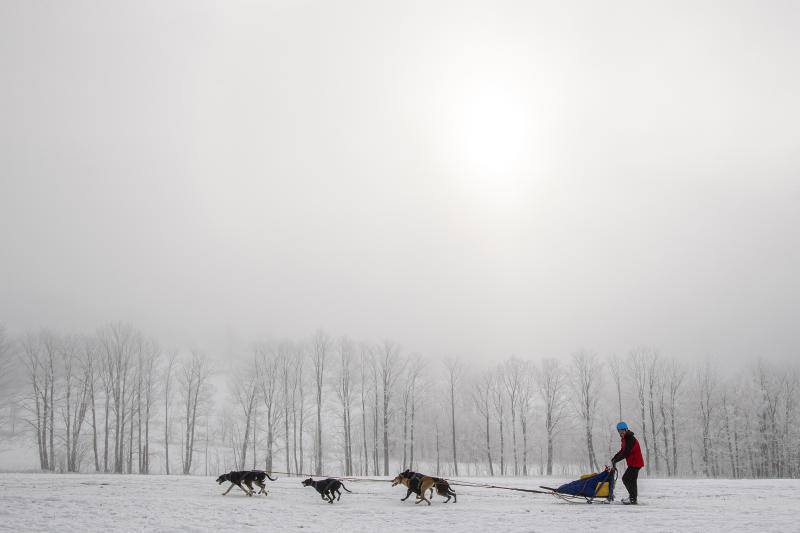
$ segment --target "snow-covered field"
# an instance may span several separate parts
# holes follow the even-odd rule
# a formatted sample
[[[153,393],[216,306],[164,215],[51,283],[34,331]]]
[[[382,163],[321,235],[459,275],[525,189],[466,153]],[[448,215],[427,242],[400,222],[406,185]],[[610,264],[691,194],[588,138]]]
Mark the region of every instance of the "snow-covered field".
[[[399,501],[406,492],[400,487],[391,487],[388,482],[352,481],[345,484],[354,494],[344,493],[340,502],[325,504],[312,488],[301,487],[299,478],[281,477],[277,482],[268,482],[269,496],[246,497],[237,487],[224,497],[220,495],[227,485],[218,486],[213,478],[173,476],[22,474],[0,474],[0,531],[106,531],[110,530],[153,531],[237,531],[245,529],[264,531],[440,532],[481,531],[796,531],[800,530],[800,480],[640,480],[640,506],[569,504],[549,496],[484,488],[458,487],[459,503],[443,505],[438,494],[432,506],[414,505],[413,496],[406,502]],[[539,484],[552,485],[568,479],[496,479],[498,485],[536,488]],[[626,495],[620,482],[618,496]]]

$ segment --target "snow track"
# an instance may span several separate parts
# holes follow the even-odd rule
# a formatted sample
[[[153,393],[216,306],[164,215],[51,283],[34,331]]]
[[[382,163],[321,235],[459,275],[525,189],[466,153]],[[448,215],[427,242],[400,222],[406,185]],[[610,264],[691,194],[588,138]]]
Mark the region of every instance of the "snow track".
[[[267,482],[270,495],[248,497],[236,487],[225,497],[220,495],[226,488],[208,477],[112,475],[0,474],[0,530],[17,531],[202,531],[237,531],[250,529],[263,531],[390,532],[533,531],[618,530],[624,521],[626,531],[798,531],[800,527],[800,480],[640,480],[640,506],[568,504],[550,496],[471,487],[456,487],[460,503],[445,505],[437,494],[432,506],[413,504],[413,497],[400,503],[406,491],[387,482],[345,482],[355,494],[343,493],[340,503],[326,504],[313,489],[300,486],[301,478],[280,477],[277,482]],[[556,484],[569,479],[502,479],[479,479],[505,486],[536,488],[541,484]],[[618,496],[626,495],[620,482]]]

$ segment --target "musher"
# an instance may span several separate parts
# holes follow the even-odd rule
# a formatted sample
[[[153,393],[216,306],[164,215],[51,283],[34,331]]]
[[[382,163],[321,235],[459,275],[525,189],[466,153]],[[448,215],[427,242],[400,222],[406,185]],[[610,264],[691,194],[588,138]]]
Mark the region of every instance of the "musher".
[[[626,471],[621,478],[629,494],[629,498],[621,500],[623,504],[637,504],[637,499],[638,493],[637,482],[639,470],[644,466],[644,462],[639,444],[633,433],[628,427],[627,423],[623,421],[618,423],[616,427],[621,439],[621,448],[611,459],[612,464],[616,469],[616,463],[625,458],[627,465]]]

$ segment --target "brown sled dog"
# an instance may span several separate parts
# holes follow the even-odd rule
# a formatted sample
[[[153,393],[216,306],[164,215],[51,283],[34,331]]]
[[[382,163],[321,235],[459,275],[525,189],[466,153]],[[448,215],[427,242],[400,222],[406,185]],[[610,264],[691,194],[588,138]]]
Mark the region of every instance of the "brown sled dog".
[[[428,476],[422,476],[413,478],[409,477],[403,477],[402,475],[398,475],[392,482],[392,487],[402,483],[407,489],[407,495],[400,501],[404,501],[410,496],[413,491],[417,496],[415,504],[425,501],[429,505],[431,505],[431,501],[424,496],[428,490],[433,491],[435,484],[434,479]]]
[[[448,481],[442,478],[433,476],[429,476],[434,480],[436,492],[446,499],[443,503],[448,503],[452,498],[455,504],[457,502],[457,494],[450,486]],[[411,471],[408,469],[400,474],[400,476],[411,479],[423,477],[425,475],[423,474]],[[431,493],[429,497],[432,497],[433,493],[433,489],[431,489]]]

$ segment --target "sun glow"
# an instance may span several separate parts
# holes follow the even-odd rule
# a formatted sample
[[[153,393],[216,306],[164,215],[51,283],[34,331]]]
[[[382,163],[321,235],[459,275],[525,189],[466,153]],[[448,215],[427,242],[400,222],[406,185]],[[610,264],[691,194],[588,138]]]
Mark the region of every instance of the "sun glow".
[[[513,200],[530,177],[532,159],[535,142],[529,107],[518,87],[500,80],[487,79],[476,81],[465,86],[455,97],[448,99],[448,106],[445,112],[445,131],[441,154],[454,179],[472,194],[477,195],[483,200],[491,200],[504,204]]]

